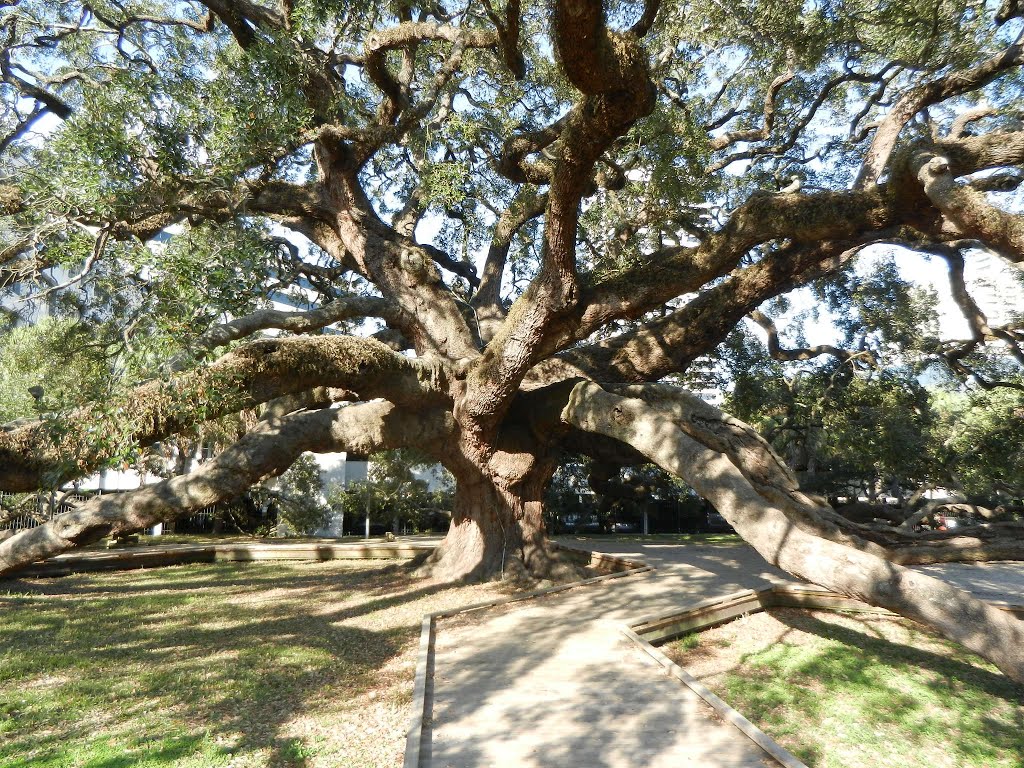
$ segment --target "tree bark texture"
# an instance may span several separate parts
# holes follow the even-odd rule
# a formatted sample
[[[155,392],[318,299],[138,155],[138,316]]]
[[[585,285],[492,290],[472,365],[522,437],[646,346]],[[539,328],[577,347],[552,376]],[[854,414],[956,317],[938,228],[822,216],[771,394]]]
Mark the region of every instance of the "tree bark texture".
[[[550,435],[540,435],[530,422],[535,413],[518,406],[512,413],[504,430],[484,434],[484,442],[479,441],[481,433],[475,430],[464,430],[440,457],[455,477],[456,485],[452,522],[445,539],[425,565],[424,572],[441,580],[473,580],[503,578],[562,578],[576,576],[578,572],[551,548],[546,540],[543,516],[543,496],[556,466],[556,455],[550,451]],[[557,396],[542,398],[557,419],[558,410],[549,407],[560,400]]]
[[[518,578],[530,575],[538,577],[549,575],[553,564],[545,539],[542,511],[542,482],[532,478],[514,488],[506,487],[501,480],[477,473],[475,477],[460,477],[456,490],[451,525],[443,542],[424,566],[424,572],[437,579],[446,581]]]

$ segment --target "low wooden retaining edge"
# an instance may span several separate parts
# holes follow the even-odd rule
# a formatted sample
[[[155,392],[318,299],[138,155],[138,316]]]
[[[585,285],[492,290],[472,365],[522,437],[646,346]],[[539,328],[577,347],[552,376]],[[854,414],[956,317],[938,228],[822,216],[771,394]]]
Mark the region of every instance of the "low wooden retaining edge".
[[[653,645],[724,623],[737,617],[762,611],[777,604],[776,589],[784,585],[774,585],[758,590],[750,589],[708,599],[693,604],[683,611],[667,615],[639,617],[629,626],[623,626],[621,630],[637,647],[653,659],[671,676],[683,683],[714,709],[719,716],[733,725],[785,768],[804,768],[808,767],[692,676]]]
[[[639,569],[652,570],[654,568],[639,560],[633,560],[614,555],[596,552],[552,541],[548,544],[553,548],[568,553],[571,558],[582,564],[600,571],[606,571],[610,573]]]
[[[679,637],[713,627],[737,617],[771,608],[802,608],[893,615],[890,611],[830,591],[813,585],[780,583],[758,590],[745,590],[701,601],[675,613],[640,617],[632,621],[630,628],[651,643],[660,644]],[[1017,614],[1024,614],[1024,605],[1017,605],[1002,601],[988,601],[994,607]]]
[[[651,617],[642,617],[633,621],[629,628],[650,643],[662,643],[672,639],[722,623],[743,615],[757,612],[774,605],[774,594],[772,586],[761,590],[745,590],[722,596],[701,601],[690,606],[683,612]]]
[[[357,544],[303,543],[299,544],[269,545],[261,549],[244,546],[240,548],[235,545],[216,545],[216,561],[273,560],[308,560],[323,561],[339,559],[410,559],[424,552],[434,551],[435,545],[427,544],[391,543]]]
[[[683,611],[668,615],[640,617],[621,630],[630,640],[662,666],[668,674],[686,685],[711,706],[722,717],[733,724],[786,768],[808,768],[804,764],[768,736],[653,645],[716,626],[737,617],[777,607],[816,609],[894,615],[890,611],[808,584],[778,583],[759,590],[745,590],[695,603]],[[1001,601],[989,601],[992,606],[1024,617],[1024,606]]]
[[[194,563],[235,562],[278,560],[324,561],[339,559],[409,559],[434,549],[434,545],[413,543],[335,544],[326,542],[285,544],[238,543],[227,544],[185,545],[158,545],[151,548],[125,549],[100,552],[77,553],[70,556],[62,556],[27,567],[13,574],[11,578],[54,576],[104,570],[124,570]]]
[[[622,627],[621,631],[640,648],[666,670],[668,674],[686,685],[705,701],[724,719],[732,724],[758,745],[763,750],[786,768],[809,768],[737,711],[727,704],[691,675],[639,635],[628,627]]]
[[[795,584],[781,583],[773,586],[771,604],[765,607],[808,608],[865,613],[872,613],[890,616],[897,615],[885,609],[834,593],[821,587],[809,584]],[[985,600],[986,603],[998,609],[1024,617],[1024,604],[1010,602],[1003,600]]]
[[[414,681],[414,688],[412,704],[413,716],[407,733],[404,766],[412,766],[418,768],[422,749],[423,734],[425,729],[428,709],[427,688],[432,684],[433,674],[433,652],[436,620],[434,614],[427,614],[422,620],[419,650]]]
[[[641,562],[567,546],[550,542],[557,548],[579,556],[586,555],[591,567],[612,571],[603,575],[532,591],[509,597],[475,603],[455,609],[430,613],[423,617],[414,686],[411,716],[406,738],[406,746],[403,768],[420,768],[423,752],[424,731],[429,725],[428,703],[432,698],[431,692],[433,683],[433,653],[437,620],[486,609],[542,597],[580,587],[654,571],[654,567]]]

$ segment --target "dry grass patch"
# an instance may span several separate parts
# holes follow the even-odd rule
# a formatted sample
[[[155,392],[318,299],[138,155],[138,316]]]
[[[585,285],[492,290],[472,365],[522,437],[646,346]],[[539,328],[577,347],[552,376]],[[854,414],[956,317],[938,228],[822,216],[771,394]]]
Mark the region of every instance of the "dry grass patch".
[[[777,609],[748,616],[665,646],[666,653],[790,751],[815,768],[1022,768],[1024,762],[1024,690],[977,656],[907,620],[881,615]]]
[[[422,614],[507,595],[509,588],[496,585],[445,587],[411,578],[400,565],[360,561],[279,562],[197,565],[0,584],[0,764],[10,768],[126,768],[130,766],[174,766],[181,768],[281,766],[374,768],[401,765]]]

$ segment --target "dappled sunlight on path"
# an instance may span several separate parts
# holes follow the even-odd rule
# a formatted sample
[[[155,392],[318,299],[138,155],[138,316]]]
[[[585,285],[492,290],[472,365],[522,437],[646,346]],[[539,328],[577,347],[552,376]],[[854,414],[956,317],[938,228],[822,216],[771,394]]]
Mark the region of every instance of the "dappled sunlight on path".
[[[436,642],[430,723],[424,746],[423,766],[454,768],[569,766],[612,768],[631,766],[758,766],[774,764],[756,745],[733,727],[720,722],[697,696],[670,678],[625,638],[619,626],[646,615],[667,613],[716,594],[726,594],[785,578],[748,548],[599,541],[594,549],[644,560],[657,570],[508,607],[470,622],[439,622]],[[571,540],[572,546],[590,546],[586,541]]]
[[[572,766],[595,768],[678,767],[731,768],[778,765],[739,730],[721,721],[692,691],[669,677],[621,633],[622,625],[677,612],[700,601],[746,589],[757,589],[793,579],[766,562],[751,547],[570,538],[563,543],[645,562],[655,570],[438,623],[421,763],[424,768],[557,768]],[[1024,568],[1015,563],[996,563],[979,566],[951,565],[926,569],[990,600],[1024,595]]]

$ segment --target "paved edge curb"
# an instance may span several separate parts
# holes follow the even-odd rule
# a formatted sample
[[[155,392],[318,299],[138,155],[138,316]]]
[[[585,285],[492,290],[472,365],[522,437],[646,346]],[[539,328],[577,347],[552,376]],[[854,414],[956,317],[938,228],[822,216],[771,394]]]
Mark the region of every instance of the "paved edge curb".
[[[639,561],[622,558],[613,555],[586,550],[551,542],[557,548],[579,555],[586,555],[599,567],[616,569],[612,572],[599,576],[528,592],[510,597],[476,603],[458,608],[426,614],[422,619],[419,649],[413,690],[412,713],[406,737],[406,746],[403,768],[419,768],[423,754],[423,736],[428,723],[428,691],[432,687],[433,669],[433,654],[437,620],[454,616],[538,598],[580,587],[655,571],[654,567]]]
[[[403,766],[419,766],[421,756],[423,733],[427,723],[427,682],[431,678],[435,629],[435,618],[431,613],[422,619],[419,649],[415,675],[412,705],[413,713],[407,735]]]
[[[681,667],[627,626],[620,626],[620,631],[640,649],[656,661],[671,676],[683,683],[707,703],[725,720],[733,725],[785,768],[808,768],[808,767],[706,687]]]

